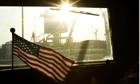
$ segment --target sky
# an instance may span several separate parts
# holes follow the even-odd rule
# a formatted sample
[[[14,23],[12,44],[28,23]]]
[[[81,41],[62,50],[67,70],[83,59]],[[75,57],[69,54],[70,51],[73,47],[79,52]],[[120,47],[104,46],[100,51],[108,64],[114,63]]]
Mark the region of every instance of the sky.
[[[16,31],[14,32],[20,36],[22,36],[22,11],[22,7],[0,7],[0,19],[1,17],[0,24],[0,36],[1,42],[0,40],[0,45],[5,44],[5,42],[11,41],[11,37],[12,37],[11,35],[10,28],[13,28],[11,27],[15,28]],[[30,38],[32,34],[32,32],[36,31],[35,30],[35,27],[40,30],[39,31],[38,33],[42,33],[41,32],[43,33],[42,26],[38,27],[39,26],[34,24],[39,22],[36,19],[36,23],[34,20],[35,20],[35,14],[36,14],[39,12],[37,12],[38,10],[34,14],[34,11],[29,8],[25,7],[23,10],[24,10],[24,17],[23,15],[24,19],[24,38],[30,40]],[[44,18],[40,18],[38,19],[42,19]],[[43,22],[42,23],[43,25]]]
[[[85,11],[87,12],[99,14],[101,16],[94,16],[81,14],[77,14],[69,13],[66,15],[64,15],[63,13],[62,18],[67,18],[68,24],[68,31],[67,33],[63,33],[62,36],[68,36],[68,34],[72,25],[74,18],[77,18],[75,26],[72,34],[74,42],[78,42],[86,40],[93,40],[95,39],[95,35],[94,33],[97,29],[98,31],[98,40],[105,40],[105,35],[104,37],[105,31],[105,26],[103,17],[102,17],[100,9],[94,8],[82,8],[81,11]],[[10,28],[15,28],[16,32],[14,32],[20,36],[22,36],[22,7],[12,7],[8,6],[4,7],[5,6],[0,6],[0,19],[1,17],[0,24],[0,37],[1,41],[0,42],[0,46],[6,42],[11,41],[12,36],[11,35]],[[31,40],[32,32],[35,32],[37,36],[43,33],[44,33],[44,18],[39,16],[44,13],[46,9],[52,13],[56,13],[56,11],[49,10],[49,8],[43,7],[25,7],[23,8],[24,14],[23,12],[24,22],[23,20],[24,26],[24,38],[30,41]],[[105,11],[107,11],[107,9],[102,9]],[[74,10],[79,10],[78,8]],[[57,12],[58,14],[58,11]]]
[[[0,36],[1,42],[0,40],[0,45],[6,43],[4,42],[10,41],[12,36],[11,37],[10,28],[14,27],[15,28],[17,33],[20,35],[21,27],[21,11],[20,13],[21,9],[20,7],[13,8],[9,7],[0,7],[0,19],[1,17],[0,24]]]

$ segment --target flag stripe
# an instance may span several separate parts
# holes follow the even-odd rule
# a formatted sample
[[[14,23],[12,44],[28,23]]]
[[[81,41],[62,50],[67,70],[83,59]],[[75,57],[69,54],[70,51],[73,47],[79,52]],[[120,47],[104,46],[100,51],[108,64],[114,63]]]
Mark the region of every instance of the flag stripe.
[[[39,70],[43,70],[48,73],[45,74],[48,75],[52,75],[55,79],[60,80],[62,79],[58,78],[57,78],[55,74],[52,74],[52,72],[46,70],[41,66],[37,63],[34,63],[34,61],[26,60],[28,59],[21,57],[24,59],[25,59],[27,64],[31,67],[37,66],[41,69]]]
[[[14,33],[13,36],[14,34],[13,47],[13,54],[18,57],[24,62],[32,68],[40,72],[48,77],[49,77],[57,81],[64,81],[65,78],[68,73],[69,70],[73,63],[73,61],[68,59],[59,53],[55,51],[52,49],[43,47],[30,42],[19,36]]]
[[[27,64],[28,65],[33,67],[30,67],[40,72],[48,77],[55,79],[52,75],[48,73],[44,70],[40,68],[37,66],[33,66],[25,61],[24,59],[19,56],[19,53],[18,55],[15,51],[14,54],[15,55],[21,59],[21,60]]]
[[[45,60],[43,58],[39,57],[41,59],[40,62],[42,60],[45,64],[45,65],[48,64],[53,65],[53,69],[54,68],[58,71],[57,72],[61,74],[61,72],[63,76],[63,74],[66,75],[67,74],[65,70],[64,69],[60,67],[61,68],[58,67],[59,65],[55,63],[55,64]],[[46,63],[46,62],[47,62],[48,63]],[[49,67],[49,66],[48,65],[48,67]],[[57,69],[58,69],[59,70],[57,70]]]
[[[48,53],[53,54],[53,56],[57,58],[63,62],[66,62],[64,64],[71,66],[71,63],[73,63],[73,61],[69,60],[65,57],[57,52],[53,50],[48,48],[40,47],[40,51],[44,52],[45,54],[45,52]],[[64,60],[66,61],[63,61]]]
[[[60,63],[64,66],[68,68],[71,66],[69,62],[63,62],[65,61],[60,58],[59,59],[59,55],[50,53],[46,52],[48,51],[42,52],[43,50],[40,49],[40,51],[39,55],[44,56],[45,54],[45,57],[50,57],[59,61],[61,61],[58,63]]]
[[[38,59],[34,56],[30,56],[26,55],[20,51],[17,51],[23,54],[26,60],[27,59],[34,60],[36,62],[40,62],[38,63],[43,64],[41,65],[45,67],[45,68],[49,68],[53,71],[58,75],[61,76],[58,74],[62,72],[57,73],[59,72],[55,72],[57,71],[52,68],[54,67],[51,67],[47,64],[43,63],[42,61]],[[18,48],[18,50],[19,50],[19,49]],[[46,67],[46,66],[47,66],[48,67]]]
[[[46,76],[56,79],[52,76],[53,75],[49,73],[37,66],[35,66],[29,63],[23,58],[20,56],[19,56],[18,52],[14,52],[14,55],[18,56],[20,59],[28,65],[32,67],[31,68],[35,69],[42,72],[44,75],[48,75]]]
[[[60,72],[66,75],[67,73],[62,67],[52,60],[53,61],[49,60],[45,60],[43,57],[39,57],[39,59],[40,59],[47,63],[51,64],[55,67],[60,71],[62,71]]]
[[[66,71],[68,71],[68,68],[61,62],[53,57],[47,56],[49,55],[41,54],[40,52],[39,57],[45,58],[43,59],[47,60],[51,60],[55,62],[59,65]]]
[[[20,54],[22,56],[22,58],[24,58],[29,63],[31,64],[31,63],[34,64],[34,66],[39,66],[41,68],[54,75],[53,76],[57,77],[57,79],[59,79],[59,80],[63,79],[64,77],[62,77],[62,74],[61,75],[58,72],[56,72],[56,70],[55,70],[51,67],[43,63],[43,62],[41,62],[40,60],[35,58],[34,56],[32,56],[31,55],[29,56],[27,55],[27,53],[26,54],[24,52],[22,52],[18,49],[18,51],[14,51],[18,53],[20,52]],[[22,55],[23,55],[23,56]],[[33,63],[32,62],[33,62]],[[35,63],[35,64],[34,63]],[[47,67],[46,66],[47,66]],[[64,75],[63,75],[64,76]]]
[[[28,64],[31,68],[35,66],[39,67],[41,69],[39,70],[44,70],[46,73],[46,75],[52,75],[55,79],[63,81],[62,80],[64,79],[62,79],[58,76],[56,76],[58,75],[53,72],[49,70],[52,70],[50,69],[45,69],[41,64],[37,62],[35,63],[36,62],[28,59],[29,60],[25,59],[27,58],[21,57],[26,60],[26,64]],[[18,53],[19,53],[19,52],[18,51]],[[20,53],[20,55],[21,55],[21,54]]]

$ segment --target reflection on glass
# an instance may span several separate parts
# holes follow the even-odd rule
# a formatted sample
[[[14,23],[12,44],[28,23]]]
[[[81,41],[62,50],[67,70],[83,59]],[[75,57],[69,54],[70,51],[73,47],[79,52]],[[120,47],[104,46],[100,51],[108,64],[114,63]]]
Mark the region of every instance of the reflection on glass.
[[[113,60],[112,52],[112,48],[110,36],[109,25],[108,12],[107,8],[83,8],[77,7],[69,8],[69,11],[60,10],[59,8],[55,7],[23,7],[23,14],[24,18],[22,18],[22,7],[0,7],[0,18],[4,18],[0,22],[0,34],[2,40],[0,43],[0,67],[3,66],[11,66],[11,43],[11,39],[10,28],[13,27],[16,29],[16,33],[21,36],[22,34],[22,20],[25,20],[23,21],[24,33],[24,38],[30,41],[43,46],[51,48],[62,54],[68,58],[75,61],[76,62],[83,62],[104,61],[108,59]],[[23,66],[26,65],[22,62],[16,57],[14,57],[14,65],[17,66]],[[8,54],[4,54],[8,52],[10,53]]]

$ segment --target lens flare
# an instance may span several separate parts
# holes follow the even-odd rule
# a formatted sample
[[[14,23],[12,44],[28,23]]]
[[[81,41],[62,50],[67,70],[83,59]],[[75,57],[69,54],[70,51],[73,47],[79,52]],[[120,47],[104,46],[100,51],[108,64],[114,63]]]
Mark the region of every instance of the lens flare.
[[[69,11],[71,7],[72,6],[67,3],[63,3],[63,5],[61,7],[62,10],[65,11]]]

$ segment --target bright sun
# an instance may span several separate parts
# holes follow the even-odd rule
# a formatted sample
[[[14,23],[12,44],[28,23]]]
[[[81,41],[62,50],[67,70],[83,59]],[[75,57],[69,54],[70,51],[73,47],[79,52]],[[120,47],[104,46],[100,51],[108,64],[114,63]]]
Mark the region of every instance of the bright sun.
[[[63,4],[64,5],[60,6],[63,11],[69,11],[71,7],[72,6],[67,3],[63,3]]]

